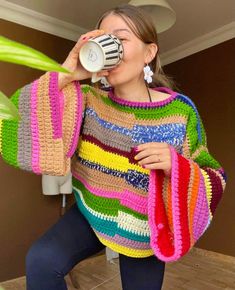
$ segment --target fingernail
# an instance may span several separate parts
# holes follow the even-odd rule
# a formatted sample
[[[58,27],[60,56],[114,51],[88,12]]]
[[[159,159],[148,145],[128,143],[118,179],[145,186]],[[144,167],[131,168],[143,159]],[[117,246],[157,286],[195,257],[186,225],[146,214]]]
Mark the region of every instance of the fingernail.
[[[138,151],[138,147],[134,147],[133,150],[137,152]]]
[[[146,168],[145,165],[142,165],[143,168]]]
[[[83,37],[82,40],[84,40],[88,37]]]

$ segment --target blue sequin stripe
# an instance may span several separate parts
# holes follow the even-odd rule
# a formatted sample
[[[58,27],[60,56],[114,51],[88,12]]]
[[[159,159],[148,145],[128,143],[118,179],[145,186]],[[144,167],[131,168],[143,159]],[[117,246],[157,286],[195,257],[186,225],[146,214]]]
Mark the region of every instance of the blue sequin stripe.
[[[114,236],[116,234],[131,240],[141,242],[145,242],[149,243],[150,242],[150,238],[151,237],[138,235],[124,230],[124,229],[119,228],[117,222],[110,221],[99,218],[93,215],[88,211],[86,207],[90,208],[86,205],[84,205],[80,197],[80,195],[78,191],[73,187],[73,190],[77,204],[79,209],[86,218],[91,226],[97,231],[106,234],[110,236]]]
[[[132,170],[128,170],[128,172],[125,176],[125,179],[127,183],[135,187],[143,190],[147,192],[148,192],[149,182],[149,175],[137,172],[138,171]]]
[[[77,153],[76,152],[77,159],[80,163],[90,168],[91,169],[97,170],[104,173],[111,175],[116,177],[125,178],[125,172],[117,171],[119,170],[110,169],[106,167],[101,165],[84,159],[77,155]]]
[[[116,170],[107,168],[107,167],[101,165],[84,159],[77,155],[76,151],[77,160],[82,164],[90,168],[90,169],[97,170],[103,173],[111,175],[116,177],[123,178],[124,178],[126,182],[136,188],[142,189],[143,190],[148,191],[149,180],[149,176],[146,174],[141,173],[134,170],[128,170],[128,172],[123,172]]]
[[[173,123],[171,124],[164,124],[156,126],[152,126],[134,125],[132,137],[132,140],[136,143],[157,142],[165,142],[175,147],[179,147],[182,146],[185,138],[186,130],[186,125],[181,123]]]
[[[112,123],[106,121],[100,118],[99,117],[96,112],[92,109],[91,108],[87,108],[85,112],[85,114],[89,115],[94,117],[99,124],[105,128],[109,129],[122,134],[128,136],[132,136],[132,130],[130,130],[126,128],[119,126],[116,125]]]

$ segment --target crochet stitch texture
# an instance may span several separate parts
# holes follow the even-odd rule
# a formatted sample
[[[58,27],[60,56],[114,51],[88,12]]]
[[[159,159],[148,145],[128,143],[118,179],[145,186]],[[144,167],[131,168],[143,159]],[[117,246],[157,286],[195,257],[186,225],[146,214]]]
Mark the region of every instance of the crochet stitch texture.
[[[71,169],[73,176],[73,191],[78,207],[88,221],[98,238],[103,244],[124,255],[135,257],[146,257],[154,254],[161,260],[167,262],[176,261],[190,250],[207,229],[211,222],[225,187],[226,175],[222,167],[208,151],[206,135],[202,121],[195,105],[189,97],[164,87],[156,88],[156,90],[170,93],[170,97],[163,101],[151,102],[129,102],[118,98],[111,92],[106,92],[87,85],[81,85],[76,81],[69,84],[61,91],[58,90],[58,75],[55,71],[45,74],[33,82],[16,91],[11,98],[19,110],[21,117],[20,122],[5,120],[0,121],[0,151],[3,158],[8,164],[37,174],[64,175]],[[148,170],[138,165],[134,158],[135,154],[134,147],[147,142],[167,142],[170,146],[172,163],[171,176],[165,176],[163,170]]]

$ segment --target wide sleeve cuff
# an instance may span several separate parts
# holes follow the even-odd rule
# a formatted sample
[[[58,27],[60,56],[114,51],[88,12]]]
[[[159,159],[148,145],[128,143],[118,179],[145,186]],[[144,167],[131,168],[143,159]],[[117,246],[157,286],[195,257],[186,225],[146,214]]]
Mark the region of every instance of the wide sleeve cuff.
[[[225,174],[222,168],[214,169],[206,167],[200,168],[198,164],[192,160],[186,158],[181,155],[171,146],[171,153],[172,167],[170,177],[165,176],[163,170],[151,170],[150,175],[148,203],[148,211],[151,236],[150,240],[152,249],[157,257],[165,262],[176,261],[188,252],[207,229],[211,221],[216,208],[221,198],[225,185]]]
[[[75,151],[77,144],[82,120],[83,100],[79,82],[73,82],[69,84],[61,91],[59,91],[58,84],[58,72],[48,72],[30,84],[17,91],[11,99],[18,109],[21,117],[21,121],[3,120],[1,130],[1,147],[3,159],[9,164],[19,168],[39,174],[58,175],[65,175],[69,172],[70,166],[70,158]]]

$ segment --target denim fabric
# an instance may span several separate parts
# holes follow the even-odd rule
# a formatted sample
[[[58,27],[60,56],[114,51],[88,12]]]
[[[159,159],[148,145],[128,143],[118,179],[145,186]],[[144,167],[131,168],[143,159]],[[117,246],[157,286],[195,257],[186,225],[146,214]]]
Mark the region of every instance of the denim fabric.
[[[52,227],[47,230],[45,234],[33,243],[26,256],[26,280],[27,290],[68,290],[64,278],[76,264],[90,256],[99,252],[106,247],[97,238],[87,221],[81,213],[75,203]],[[165,263],[159,260],[154,256],[143,258],[131,258],[120,254],[120,271],[123,290],[156,290],[161,289],[164,273]]]

